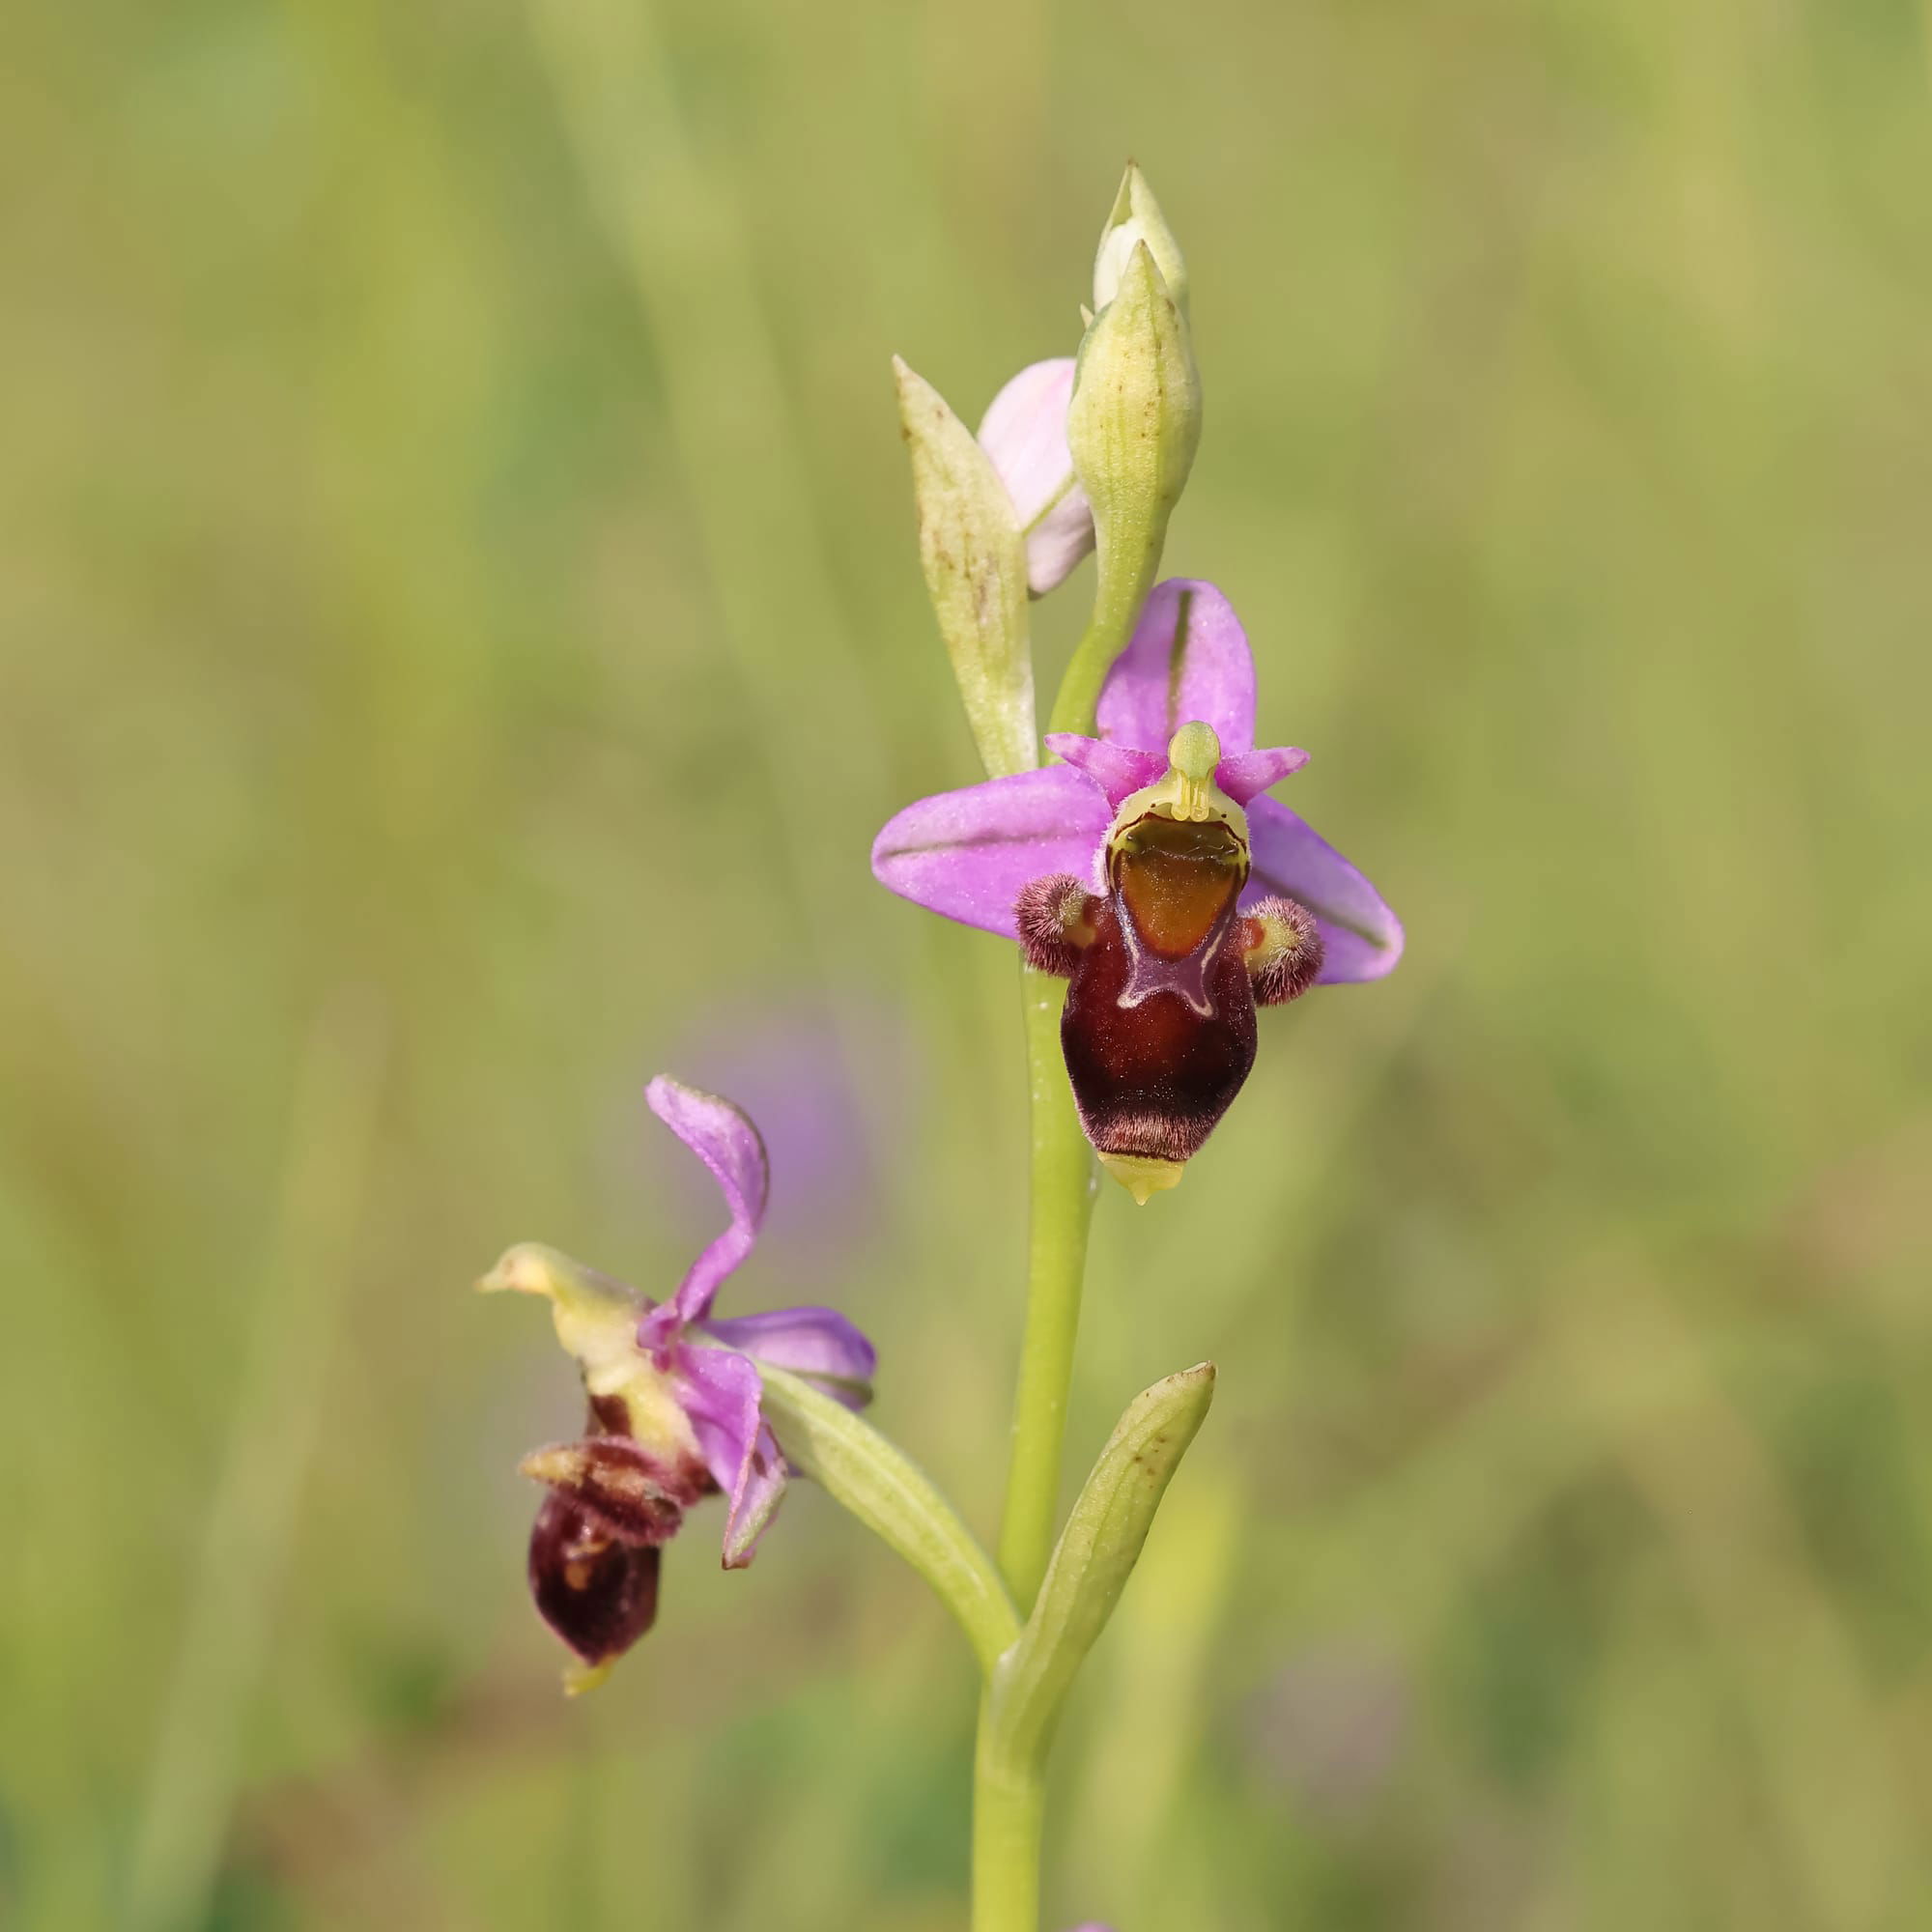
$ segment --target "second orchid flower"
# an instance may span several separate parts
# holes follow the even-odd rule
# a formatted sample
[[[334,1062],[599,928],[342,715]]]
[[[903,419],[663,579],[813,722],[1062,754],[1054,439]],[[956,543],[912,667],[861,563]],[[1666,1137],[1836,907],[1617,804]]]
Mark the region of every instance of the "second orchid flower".
[[[596,1683],[655,1620],[662,1547],[677,1533],[687,1511],[708,1494],[724,1495],[724,1566],[746,1567],[785,1492],[789,1468],[764,1416],[759,1360],[807,1378],[852,1406],[868,1401],[876,1355],[869,1342],[846,1318],[829,1307],[800,1307],[724,1321],[710,1315],[719,1287],[753,1252],[769,1192],[766,1153],[754,1124],[732,1103],[661,1075],[645,1090],[648,1106],[710,1170],[724,1198],[731,1224],[701,1252],[671,1297],[661,1303],[552,1249],[526,1243],[507,1252],[479,1288],[533,1293],[549,1300],[558,1340],[579,1366],[590,1411],[584,1436],[533,1451],[521,1467],[548,1490],[531,1534],[528,1578],[538,1611],[578,1659],[565,1683],[577,1691]]]

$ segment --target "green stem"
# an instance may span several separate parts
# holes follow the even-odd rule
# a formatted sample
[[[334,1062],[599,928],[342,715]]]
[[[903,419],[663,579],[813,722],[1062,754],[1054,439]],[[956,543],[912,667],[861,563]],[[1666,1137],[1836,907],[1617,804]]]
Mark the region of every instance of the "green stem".
[[[1043,1812],[1043,1780],[1039,1767],[1016,1762],[1001,1748],[990,1710],[991,1688],[982,1698],[975,1778],[971,1932],[1037,1932],[1040,1913],[1040,1862]]]
[[[1066,1409],[1095,1179],[1093,1157],[1079,1122],[1062,1061],[1059,1031],[1065,985],[1053,977],[1023,968],[1022,995],[1031,1096],[1032,1147],[1028,1305],[1013,1419],[1011,1459],[1000,1550],[1001,1568],[1021,1613],[1030,1610],[1053,1551]],[[975,1780],[972,1932],[1037,1932],[1044,1791],[1041,1765],[1017,1761],[1003,1746],[992,1718],[990,1690],[981,1707]]]
[[[999,1551],[1001,1570],[1020,1614],[1030,1613],[1053,1551],[1065,1422],[1096,1174],[1065,1074],[1059,1038],[1065,986],[1057,979],[1023,966],[1021,991],[1029,1074],[1031,1147],[1028,1301],[1012,1428],[1009,1472]],[[1038,1932],[1044,1800],[1043,1764],[1014,1759],[995,1719],[991,1671],[980,1712],[975,1772],[972,1932]],[[1143,582],[1105,572],[1094,615],[1057,694],[1050,728],[1091,733],[1105,671],[1130,634],[1158,555],[1157,546]]]
[[[1094,611],[1063,677],[1050,717],[1048,730],[1092,734],[1098,696],[1110,667],[1128,640],[1158,570],[1165,531],[1164,518],[1160,526],[1140,548],[1140,554],[1117,562],[1109,557],[1096,564],[1097,583]]]
[[[1058,1514],[1063,1442],[1095,1179],[1093,1157],[1079,1122],[1063,1064],[1059,1034],[1065,983],[1050,976],[1023,968],[1022,992],[1031,1095],[1032,1148],[1028,1304],[1012,1429],[1011,1459],[1000,1547],[1001,1568],[1021,1614],[1030,1609],[1052,1550]]]

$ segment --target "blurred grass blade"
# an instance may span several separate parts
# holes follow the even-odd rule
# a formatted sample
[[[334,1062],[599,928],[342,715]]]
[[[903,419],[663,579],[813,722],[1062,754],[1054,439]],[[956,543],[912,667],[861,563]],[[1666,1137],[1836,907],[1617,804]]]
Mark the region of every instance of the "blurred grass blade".
[[[1108,1620],[1140,1555],[1165,1489],[1210,1407],[1216,1372],[1208,1362],[1166,1378],[1136,1397],[1119,1422],[1073,1507],[1026,1628],[1000,1665],[993,1684],[996,1749],[1008,1764],[1037,1765],[1049,1741],[1068,1688]]]
[[[281,1206],[270,1264],[262,1275],[224,1460],[210,1507],[182,1639],[164,1697],[135,1849],[125,1923],[133,1932],[187,1932],[206,1923],[231,1819],[244,1720],[265,1673],[270,1617],[320,1425],[331,1342],[362,1216],[385,1058],[384,1019],[370,995],[342,991],[326,1006],[313,1027],[296,1098]]]
[[[626,268],[664,372],[666,405],[726,642],[760,729],[752,735],[781,798],[810,798],[819,787],[823,739],[837,728],[846,789],[864,797],[881,781],[887,733],[855,639],[860,635],[826,560],[824,483],[808,453],[757,267],[750,222],[724,168],[708,164],[691,135],[654,7],[636,0],[531,0],[530,17],[591,202]],[[794,839],[793,861],[807,886],[823,875],[822,839]],[[833,299],[830,291],[795,290],[795,302]]]

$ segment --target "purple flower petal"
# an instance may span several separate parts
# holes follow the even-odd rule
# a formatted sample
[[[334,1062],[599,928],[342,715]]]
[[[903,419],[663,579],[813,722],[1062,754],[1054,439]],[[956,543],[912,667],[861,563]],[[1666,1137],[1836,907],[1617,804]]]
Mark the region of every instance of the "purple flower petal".
[[[706,1330],[728,1347],[806,1378],[827,1382],[829,1392],[860,1406],[870,1397],[869,1384],[876,1368],[876,1351],[866,1336],[843,1315],[830,1307],[805,1306],[703,1323]]]
[[[1223,757],[1217,769],[1216,778],[1221,789],[1242,807],[1280,780],[1301,769],[1309,760],[1310,753],[1297,748],[1283,747],[1258,750]]]
[[[782,1249],[788,1285],[810,1299],[825,1293],[820,1284],[848,1274],[854,1244],[878,1217],[881,1140],[900,1091],[892,1076],[904,1061],[904,1043],[892,1037],[895,1020],[874,1003],[866,1009],[865,1027],[880,1051],[876,1065],[857,1066],[843,1050],[838,1010],[807,998],[779,1002],[748,994],[721,996],[682,1022],[678,1057],[693,1078],[712,1092],[728,1094],[755,1122],[770,1166],[770,1192],[758,1238],[760,1247]],[[849,997],[855,1016],[861,1004],[855,988]],[[714,1212],[707,1199],[695,1204],[702,1213]]]
[[[1022,887],[1035,877],[1055,871],[1090,877],[1111,812],[1100,791],[1071,767],[1060,765],[1013,775],[921,800],[895,815],[879,834],[871,853],[874,875],[892,891],[948,918],[1015,940],[1014,903]]]
[[[1256,670],[1244,633],[1226,597],[1211,582],[1178,579],[1165,581],[1151,592],[1133,636],[1109,671],[1096,707],[1097,735],[1114,743],[1149,751],[1163,750],[1181,724],[1197,720],[1213,726],[1226,756],[1253,750],[1256,708]]]
[[[1117,809],[1128,795],[1155,782],[1169,767],[1165,752],[1135,749],[1071,733],[1048,733],[1044,741],[1049,750],[1100,785],[1110,807]]]
[[[1405,936],[1401,923],[1362,872],[1318,836],[1300,817],[1270,797],[1261,796],[1249,806],[1252,869],[1242,903],[1248,904],[1274,893],[1294,899],[1318,917],[1326,954],[1318,984],[1378,980],[1392,971],[1403,953]]]
[[[752,1561],[757,1540],[781,1502],[787,1480],[786,1463],[761,1414],[762,1384],[751,1360],[731,1350],[678,1345],[673,1357],[679,1399],[696,1433],[701,1457],[729,1502],[723,1546],[725,1569],[743,1568]]]
[[[681,1324],[706,1315],[720,1284],[744,1261],[754,1245],[768,1192],[768,1163],[756,1128],[746,1115],[728,1101],[660,1074],[649,1083],[645,1095],[650,1108],[709,1168],[724,1196],[732,1225],[709,1244],[693,1264],[671,1301],[651,1311],[639,1326],[639,1346],[652,1350],[667,1346]]]
[[[1011,498],[1025,540],[1030,589],[1037,598],[1056,588],[1094,544],[1091,505],[1077,479],[1067,443],[1066,419],[1075,368],[1074,358],[1065,357],[1038,362],[1018,373],[994,398],[979,430],[979,440]]]

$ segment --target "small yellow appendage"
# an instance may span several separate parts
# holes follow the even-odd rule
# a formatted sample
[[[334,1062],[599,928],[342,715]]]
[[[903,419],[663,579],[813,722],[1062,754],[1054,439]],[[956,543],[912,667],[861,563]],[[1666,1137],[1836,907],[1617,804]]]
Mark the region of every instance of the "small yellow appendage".
[[[1184,1172],[1184,1163],[1152,1156],[1100,1152],[1098,1157],[1102,1165],[1133,1197],[1137,1205],[1144,1207],[1154,1193],[1171,1189],[1179,1185]]]
[[[1208,724],[1196,721],[1184,724],[1169,742],[1168,754],[1173,776],[1179,780],[1178,796],[1174,806],[1174,817],[1184,821],[1205,822],[1216,813],[1212,799],[1214,776],[1220,760],[1220,747],[1217,735]]]

